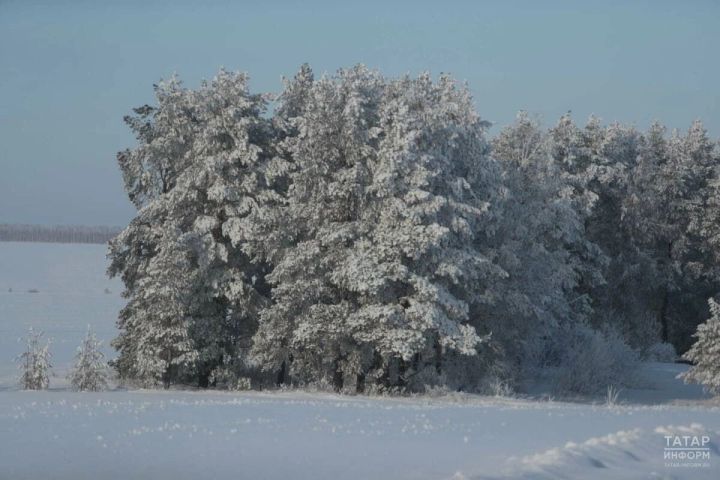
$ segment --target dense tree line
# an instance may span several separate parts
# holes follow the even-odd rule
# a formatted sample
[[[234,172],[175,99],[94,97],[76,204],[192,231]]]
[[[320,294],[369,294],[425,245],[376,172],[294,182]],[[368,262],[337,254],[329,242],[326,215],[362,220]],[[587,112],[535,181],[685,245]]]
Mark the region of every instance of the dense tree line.
[[[487,137],[488,124],[477,114],[467,88],[446,77],[388,78],[361,65],[317,78],[305,64],[278,96],[250,93],[247,75],[223,71],[194,91],[174,78],[156,85],[157,105],[140,107],[125,119],[137,138],[138,145],[117,155],[129,197],[138,210],[130,225],[110,243],[110,274],[123,278],[128,305],[120,313],[115,366],[122,378],[146,384],[179,383],[215,386],[313,384],[350,392],[419,391],[434,386],[477,391],[498,380],[512,386],[540,370],[562,372],[557,381],[579,392],[595,381],[620,382],[621,363],[671,342],[681,353],[690,347],[696,326],[707,317],[707,299],[718,292],[718,147],[698,121],[685,133],[670,132],[657,123],[644,132],[621,124],[603,125],[596,117],[579,127],[568,114],[547,130],[525,112],[493,138]],[[589,380],[577,368],[592,369],[595,360],[608,378]]]
[[[61,243],[79,243],[102,244],[107,243],[121,231],[122,228],[102,226],[56,226],[34,225],[10,224],[0,224],[0,241],[42,242]]]

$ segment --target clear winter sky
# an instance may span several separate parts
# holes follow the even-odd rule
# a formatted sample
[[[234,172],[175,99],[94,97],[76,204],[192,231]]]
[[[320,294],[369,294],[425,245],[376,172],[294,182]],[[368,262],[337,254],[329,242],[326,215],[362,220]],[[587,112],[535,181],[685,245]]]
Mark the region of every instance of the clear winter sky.
[[[131,108],[152,101],[152,84],[176,71],[190,87],[213,75],[219,67],[250,72],[254,91],[278,91],[281,75],[291,76],[302,62],[309,62],[317,74],[361,62],[390,74],[446,71],[469,83],[482,116],[500,126],[510,123],[520,108],[540,115],[547,126],[569,109],[581,124],[593,112],[607,122],[616,120],[644,127],[657,118],[670,127],[686,128],[694,118],[701,118],[714,138],[720,135],[720,1],[664,1],[526,2],[440,1],[429,2],[321,1],[238,2],[167,1],[0,1],[0,223],[89,224],[124,225],[133,213],[124,195],[114,153],[134,143],[121,119]]]

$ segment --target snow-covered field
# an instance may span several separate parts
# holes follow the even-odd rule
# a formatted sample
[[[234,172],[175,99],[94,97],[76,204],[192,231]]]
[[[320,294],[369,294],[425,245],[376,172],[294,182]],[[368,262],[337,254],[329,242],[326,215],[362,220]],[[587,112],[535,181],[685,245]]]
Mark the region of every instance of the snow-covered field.
[[[608,407],[598,402],[570,403],[542,400],[465,396],[386,399],[299,392],[251,393],[152,391],[69,392],[63,377],[88,323],[106,342],[114,336],[114,318],[122,303],[120,283],[105,278],[104,246],[18,243],[0,243],[0,479],[71,479],[124,478],[343,479],[621,478],[720,478],[720,406],[695,386],[686,386],[673,377],[686,367],[672,364],[645,364],[647,388],[621,392],[621,406]],[[52,378],[50,392],[26,392],[17,390],[13,359],[23,348],[17,340],[31,325],[52,338],[56,377]],[[666,435],[709,437],[709,459],[665,466]]]
[[[105,354],[112,354],[108,342],[116,335],[115,322],[118,312],[125,302],[121,299],[122,284],[118,279],[109,280],[105,274],[107,264],[105,257],[107,247],[100,245],[0,242],[0,389],[7,389],[18,374],[13,359],[22,352],[24,345],[18,340],[26,334],[29,327],[44,331],[46,337],[52,340],[53,364],[57,366],[56,373],[62,373],[69,364],[89,325],[93,328],[99,338],[105,340]],[[51,384],[57,385],[63,378],[55,378]]]
[[[662,407],[636,406],[611,409],[600,406],[478,398],[455,402],[448,400],[343,398],[331,395],[298,393],[246,394],[155,392],[110,392],[101,394],[5,392],[0,394],[0,478],[132,478],[337,479],[422,479],[515,477],[525,473],[531,478],[558,478],[561,472],[571,478],[651,478],[651,472],[685,478],[718,478],[718,452],[712,451],[711,468],[664,468],[664,431],[655,431],[659,426],[701,424],[693,428],[718,440],[720,421],[717,409],[694,407]]]

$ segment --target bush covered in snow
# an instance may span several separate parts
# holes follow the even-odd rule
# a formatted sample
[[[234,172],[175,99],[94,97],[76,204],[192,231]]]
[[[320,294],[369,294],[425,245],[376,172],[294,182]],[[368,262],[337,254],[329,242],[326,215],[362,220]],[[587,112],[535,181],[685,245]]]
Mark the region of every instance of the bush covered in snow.
[[[566,348],[562,355],[560,365],[553,373],[554,389],[560,393],[579,394],[596,394],[607,391],[608,386],[621,387],[629,387],[634,386],[637,380],[637,371],[639,356],[637,352],[630,348],[616,332],[610,330],[602,332],[583,326],[579,326],[573,330],[572,334],[567,339]]]

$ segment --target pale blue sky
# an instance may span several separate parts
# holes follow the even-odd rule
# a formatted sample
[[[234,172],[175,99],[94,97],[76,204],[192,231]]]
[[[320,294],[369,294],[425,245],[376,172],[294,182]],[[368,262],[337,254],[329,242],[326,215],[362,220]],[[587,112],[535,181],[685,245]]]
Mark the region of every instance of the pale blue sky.
[[[695,117],[703,120],[712,136],[720,136],[720,1],[485,2],[284,1],[280,2],[125,1],[0,1],[0,222],[123,225],[132,215],[115,161],[115,152],[134,143],[121,119],[131,108],[152,101],[152,84],[176,71],[190,87],[211,76],[221,67],[250,72],[254,91],[277,91],[281,75],[291,76],[302,62],[309,62],[318,73],[361,62],[390,74],[446,71],[469,83],[480,114],[500,127],[512,121],[517,110],[524,109],[540,115],[548,125],[569,109],[580,123],[592,112],[607,122],[616,120],[644,127],[657,118],[670,127],[686,128]]]

